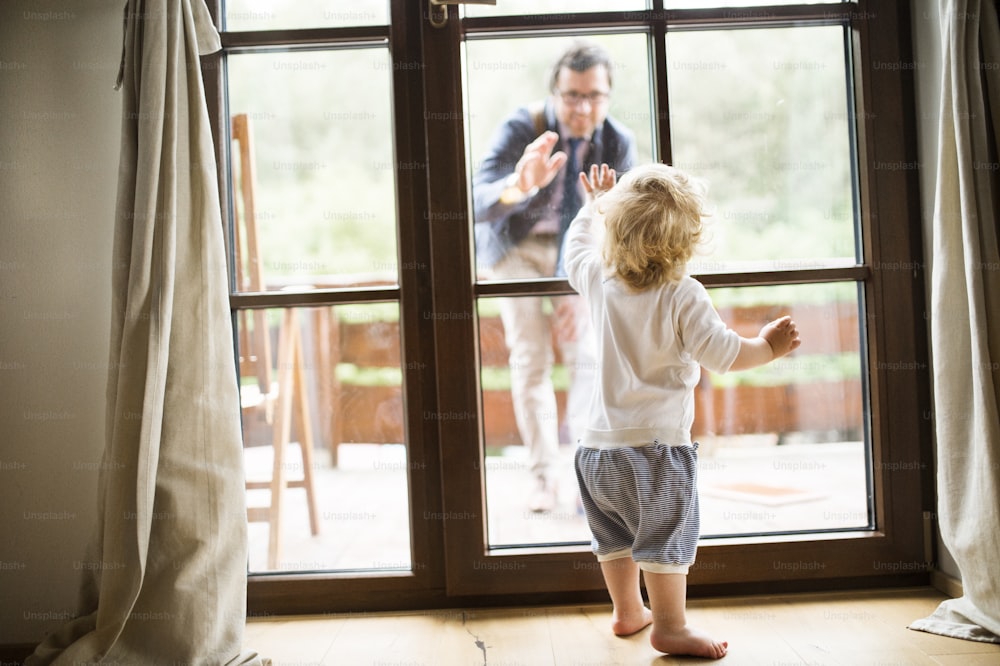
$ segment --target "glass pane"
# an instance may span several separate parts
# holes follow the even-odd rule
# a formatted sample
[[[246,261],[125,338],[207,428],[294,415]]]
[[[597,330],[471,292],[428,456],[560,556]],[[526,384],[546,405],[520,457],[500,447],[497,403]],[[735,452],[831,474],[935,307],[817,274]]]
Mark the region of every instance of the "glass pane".
[[[289,570],[410,569],[407,447],[404,439],[398,307],[395,303],[345,306],[241,311],[237,314],[246,469],[248,488],[250,571]],[[265,511],[278,497],[280,521]],[[273,486],[278,470],[288,482]]]
[[[797,0],[669,0],[666,4],[672,9],[705,8],[731,7],[736,8],[748,8],[766,6],[793,5],[826,4],[837,4],[845,0],[807,0],[803,1]],[[748,11],[748,15],[757,17],[766,12],[754,11]]]
[[[289,29],[383,25],[388,23],[388,0],[353,0],[349,3],[326,0],[225,0],[225,31],[251,31]]]
[[[543,4],[530,0],[500,0],[494,5],[465,5],[466,16],[472,17],[570,13],[608,11],[637,11],[651,8],[648,0],[635,0],[621,1],[611,4],[603,0],[552,0]],[[844,0],[808,0],[804,2],[797,0],[668,0],[664,4],[670,9],[737,7],[751,7],[808,4],[833,4]]]
[[[232,155],[237,233],[257,234],[256,252],[248,250],[240,259],[250,282],[238,282],[237,289],[251,291],[288,288],[303,289],[396,283],[397,273],[396,217],[390,95],[391,62],[385,49],[354,49],[337,51],[306,51],[239,54],[228,56],[229,105],[234,121]],[[250,137],[242,139],[235,130],[237,120],[245,119]],[[247,219],[251,202],[255,220]],[[256,276],[250,262],[262,271]]]
[[[723,319],[740,334],[752,338],[766,322],[788,313],[796,320],[803,345],[790,356],[755,370],[717,375],[705,371],[695,393],[695,420],[691,436],[698,442],[702,537],[843,529],[870,528],[869,451],[866,435],[867,399],[863,382],[858,287],[854,282],[842,284],[716,289],[710,293]],[[510,357],[505,342],[502,309],[515,300],[523,308],[539,307],[538,321],[553,311],[546,298],[482,299],[479,304],[481,371],[489,541],[491,547],[533,544],[589,543],[590,535],[580,510],[573,466],[574,443],[585,425],[595,361],[576,350],[576,362],[569,361],[557,350],[545,375],[524,376],[537,366]],[[554,502],[547,511],[536,511],[533,505],[544,451],[548,451],[547,474],[554,482]],[[521,417],[533,419],[534,430],[518,423],[514,405],[518,375],[529,391]],[[547,447],[526,443],[534,432],[540,441],[558,442]]]
[[[607,117],[623,130],[603,128],[602,159],[616,167],[614,155],[624,151],[625,141],[612,141],[629,133],[633,136],[636,161],[649,161],[653,153],[653,119],[648,66],[648,43],[645,34],[618,34],[614,35],[590,35],[587,39],[605,50],[612,63],[610,94],[606,103],[581,102],[573,107],[561,106],[561,99],[551,93],[552,69],[564,52],[574,44],[574,38],[559,37],[475,40],[465,43],[466,96],[469,162],[472,166],[473,198],[486,190],[482,184],[498,182],[513,172],[515,164],[527,142],[524,137],[504,139],[502,133],[505,120],[524,109],[539,109],[543,100],[552,105],[560,118],[584,115],[599,124]],[[545,204],[549,196],[557,197],[562,190],[564,170],[537,194],[536,203],[528,207],[526,215],[543,218],[530,234],[547,235],[545,255],[533,267],[509,265],[503,270],[497,269],[492,251],[484,258],[481,247],[476,251],[480,278],[549,277],[555,274],[554,231],[559,225],[560,212],[554,203]],[[473,205],[480,242],[490,242],[481,237],[490,225],[483,217],[493,213],[477,212]],[[596,156],[597,148],[584,148],[581,166],[587,166]],[[561,138],[553,152],[564,150],[565,139]],[[531,133],[545,129],[545,124],[533,126]]]
[[[550,338],[553,309],[561,303],[579,302],[579,297],[523,297],[481,299],[478,306],[479,318],[483,422],[486,455],[484,466],[487,498],[488,540],[491,546],[590,541],[590,535],[579,504],[572,458],[587,405],[594,367],[592,355],[575,357],[577,345],[573,340],[562,340],[542,350],[520,347],[514,353],[508,350],[504,321],[512,321],[543,330]]]
[[[708,181],[713,214],[707,221],[706,255],[693,260],[690,270],[695,274],[731,270],[779,270],[854,265],[858,258],[852,185],[850,116],[847,95],[843,28],[832,27],[677,32],[667,34],[668,70],[674,164]]]
[[[464,5],[465,15],[469,17],[523,15],[542,14],[556,14],[584,12],[638,10],[647,9],[647,0],[617,0],[612,8],[606,0],[549,0],[544,3],[531,0],[497,0],[496,5],[480,5],[472,4]]]
[[[867,401],[863,379],[858,287],[855,283],[710,290],[712,299],[724,320],[740,334],[752,338],[766,322],[789,313],[796,322],[803,343],[795,352],[773,363],[752,370],[716,375],[703,370],[702,382],[696,390],[696,417],[691,436],[700,442],[699,454],[702,536],[807,530],[812,531],[869,527],[869,447],[866,441]]]

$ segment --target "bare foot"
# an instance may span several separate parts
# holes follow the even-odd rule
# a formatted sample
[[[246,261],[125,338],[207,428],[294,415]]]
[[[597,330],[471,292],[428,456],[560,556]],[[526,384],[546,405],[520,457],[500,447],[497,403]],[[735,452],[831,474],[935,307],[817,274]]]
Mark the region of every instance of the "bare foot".
[[[727,654],[728,642],[715,640],[697,630],[685,627],[679,631],[659,633],[654,630],[650,637],[651,645],[659,651],[673,655],[688,655],[716,659],[722,658]]]
[[[652,623],[653,618],[651,610],[642,605],[640,613],[625,614],[619,615],[618,611],[613,611],[612,620],[612,630],[615,635],[620,636],[628,636],[636,633]]]

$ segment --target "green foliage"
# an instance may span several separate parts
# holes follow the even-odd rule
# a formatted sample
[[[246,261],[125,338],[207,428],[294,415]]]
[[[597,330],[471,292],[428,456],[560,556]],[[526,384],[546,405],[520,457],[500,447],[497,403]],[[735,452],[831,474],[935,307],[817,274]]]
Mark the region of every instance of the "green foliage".
[[[384,49],[351,49],[347,50],[270,52],[232,55],[228,58],[230,113],[247,113],[252,126],[257,185],[255,189],[262,262],[267,276],[288,282],[295,276],[305,283],[313,276],[383,273],[395,274],[397,266],[393,152],[389,80],[392,68]]]
[[[400,368],[384,367],[362,367],[349,363],[339,363],[336,368],[336,379],[342,383],[357,386],[400,386],[402,379],[402,372]]]
[[[700,260],[717,270],[731,270],[735,262],[771,262],[771,268],[850,261],[855,255],[848,121],[842,28],[824,27],[671,32],[667,40],[673,162],[708,181],[712,216],[707,219],[707,254]],[[391,77],[394,66],[385,48],[330,49],[237,54],[228,57],[231,113],[250,113],[255,139],[258,214],[264,267],[269,277],[283,283],[321,281],[327,276],[397,275],[396,225],[414,223],[417,211],[396,210],[395,173],[425,167],[396,161],[393,150]],[[464,50],[468,168],[474,171],[498,123],[517,106],[547,96],[551,63],[572,38],[545,36],[470,40]],[[610,112],[636,131],[641,162],[656,159],[655,125],[648,65],[650,44],[644,32],[592,36],[612,52],[616,65]],[[277,22],[294,20],[294,3],[280,3],[268,10]]]
[[[676,32],[667,37],[674,163],[707,180],[714,214],[708,221],[711,258],[717,262],[777,260],[814,262],[855,256],[848,117],[847,82],[844,67],[842,27],[823,27]]]
[[[348,3],[331,0],[226,0],[225,7],[226,30],[233,31],[267,30],[324,27],[341,27],[384,24],[388,22],[388,0],[352,0]]]
[[[507,366],[491,367],[481,367],[480,378],[482,390],[511,390],[510,371]],[[555,364],[552,370],[551,377],[554,389],[558,391],[568,390],[571,382],[570,370],[565,365]]]
[[[712,385],[718,387],[747,386],[782,386],[792,384],[804,384],[820,382],[833,382],[860,378],[861,365],[859,355],[855,352],[845,352],[838,354],[817,354],[802,356],[795,355],[784,357],[764,366],[748,370],[721,375],[709,374]]]
[[[399,306],[395,303],[367,303],[365,304],[351,304],[336,306],[334,309],[339,320],[346,323],[363,323],[394,322],[399,320]]]
[[[856,255],[843,28],[832,26],[729,30],[671,31],[667,38],[672,162],[708,181],[712,216],[707,219],[705,253],[692,263],[693,272],[776,270],[852,264]],[[254,131],[258,221],[263,265],[270,282],[280,285],[370,279],[374,273],[391,279],[398,274],[397,227],[419,223],[420,211],[396,209],[396,175],[426,168],[424,164],[400,164],[393,151],[392,63],[387,47],[324,49],[313,48],[229,55],[229,113],[249,113]],[[462,116],[467,137],[469,172],[473,172],[497,124],[516,107],[547,95],[551,63],[572,38],[552,36],[476,39],[464,44],[466,107]],[[659,159],[649,62],[651,42],[643,31],[590,36],[610,49],[616,62],[610,112],[636,132],[640,161]],[[386,1],[373,0],[320,11],[308,3],[229,1],[230,17],[247,29],[346,24],[386,22]],[[719,307],[771,303],[858,302],[855,283],[792,286],[714,289],[711,297]],[[393,321],[400,317],[397,304],[337,307],[343,320]],[[399,383],[398,373],[338,367],[344,382]],[[509,386],[503,369],[484,369],[483,386]],[[498,298],[478,301],[480,316],[497,316]],[[576,12],[605,7],[597,1],[573,6]],[[413,67],[413,76],[424,75],[416,63],[395,63]],[[848,367],[823,362],[835,371],[845,373]],[[452,121],[425,117],[425,122]]]
[[[470,171],[475,169],[489,146],[489,139],[502,120],[520,106],[545,99],[550,93],[549,87],[552,65],[573,41],[571,37],[542,36],[475,40],[466,42],[464,52],[467,118],[466,124]],[[637,32],[605,35],[588,35],[588,39],[604,46],[612,55],[614,65],[609,114],[625,123],[636,135],[639,162],[648,162],[656,152],[654,146],[651,82],[648,75],[649,45],[645,34]]]
[[[828,304],[832,306],[836,302],[857,303],[857,284],[850,282],[839,282],[798,285],[787,285],[756,287],[716,288],[710,289],[711,298],[716,308],[729,307],[744,307],[775,304],[783,304],[789,308],[797,304]]]

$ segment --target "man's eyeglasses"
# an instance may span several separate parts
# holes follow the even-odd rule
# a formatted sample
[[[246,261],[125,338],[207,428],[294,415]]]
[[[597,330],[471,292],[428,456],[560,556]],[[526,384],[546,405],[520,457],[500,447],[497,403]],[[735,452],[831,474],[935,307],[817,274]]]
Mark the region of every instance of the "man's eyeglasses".
[[[585,94],[574,91],[557,91],[557,93],[565,104],[569,106],[576,106],[586,101],[589,105],[594,106],[601,104],[607,101],[610,93],[597,91]]]

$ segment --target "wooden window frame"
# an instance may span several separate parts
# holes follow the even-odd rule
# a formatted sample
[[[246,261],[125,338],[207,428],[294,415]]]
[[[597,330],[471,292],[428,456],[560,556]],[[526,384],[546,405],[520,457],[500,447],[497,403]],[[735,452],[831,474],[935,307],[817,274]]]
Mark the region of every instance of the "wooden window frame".
[[[427,1],[389,0],[393,26],[222,34],[224,48],[234,50],[286,44],[304,46],[384,38],[397,61],[423,63],[422,68],[393,68],[393,99],[398,161],[425,162],[427,170],[399,170],[400,259],[430,266],[429,275],[406,271],[397,289],[377,297],[400,302],[404,359],[420,359],[424,372],[404,374],[410,459],[423,464],[409,466],[413,571],[404,573],[362,572],[252,574],[247,589],[251,614],[413,609],[466,605],[606,600],[603,583],[591,553],[572,548],[488,549],[485,545],[485,508],[477,356],[476,300],[488,296],[572,293],[564,279],[525,283],[477,283],[455,277],[472,274],[471,224],[455,224],[468,215],[461,73],[457,64],[465,34],[542,30],[554,33],[645,24],[652,38],[656,108],[667,108],[665,33],[669,28],[777,26],[836,23],[848,25],[855,87],[858,179],[864,252],[862,264],[850,268],[697,276],[709,287],[853,281],[862,283],[865,303],[875,530],[717,539],[703,542],[689,578],[690,596],[928,584],[933,497],[930,407],[912,67],[909,4],[901,0],[727,10],[665,10],[659,0],[647,11],[461,19],[453,7],[443,28],[429,26]],[[203,61],[219,158],[221,192],[227,193],[223,55]],[[280,304],[259,295],[233,295],[233,308],[363,302],[355,292],[286,295]],[[669,113],[658,113],[659,154],[669,156]],[[429,419],[427,413],[466,414],[469,418]]]

